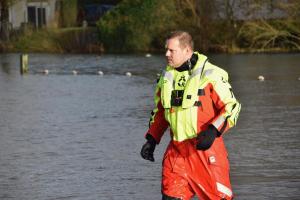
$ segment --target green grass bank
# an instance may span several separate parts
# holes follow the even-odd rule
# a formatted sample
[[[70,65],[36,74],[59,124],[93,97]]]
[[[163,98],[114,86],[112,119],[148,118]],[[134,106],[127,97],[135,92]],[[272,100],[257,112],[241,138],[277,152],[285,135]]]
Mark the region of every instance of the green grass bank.
[[[0,43],[0,52],[8,52],[47,53],[102,53],[103,49],[101,44],[98,39],[97,30],[96,28],[81,28],[76,27],[72,28],[50,29],[32,30],[28,30],[24,33],[13,36],[9,42],[3,43],[5,42]]]

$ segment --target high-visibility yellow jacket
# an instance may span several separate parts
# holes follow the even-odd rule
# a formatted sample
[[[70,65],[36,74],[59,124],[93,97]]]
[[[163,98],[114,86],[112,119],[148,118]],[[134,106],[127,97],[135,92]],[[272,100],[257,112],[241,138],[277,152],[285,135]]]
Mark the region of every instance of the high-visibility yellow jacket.
[[[222,134],[235,125],[241,108],[241,104],[237,100],[233,94],[231,86],[228,82],[228,75],[226,71],[208,62],[207,57],[196,52],[195,53],[198,57],[197,62],[191,71],[188,70],[180,72],[168,65],[161,76],[156,87],[155,98],[154,98],[156,106],[152,113],[147,133],[152,135],[158,143],[159,143],[164,132],[170,126],[173,141],[179,142],[194,138],[210,124],[214,125],[218,130]],[[171,102],[174,102],[174,91],[181,94],[180,105],[175,105]]]

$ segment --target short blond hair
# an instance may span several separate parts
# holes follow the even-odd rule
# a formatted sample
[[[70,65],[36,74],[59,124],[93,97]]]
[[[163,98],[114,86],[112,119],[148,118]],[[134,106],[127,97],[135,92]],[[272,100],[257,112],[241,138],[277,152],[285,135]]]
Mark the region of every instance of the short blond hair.
[[[188,32],[184,31],[177,30],[172,32],[168,35],[167,40],[175,38],[178,38],[179,43],[181,47],[182,48],[187,47],[187,46],[191,48],[192,51],[194,48],[194,43],[192,37]]]

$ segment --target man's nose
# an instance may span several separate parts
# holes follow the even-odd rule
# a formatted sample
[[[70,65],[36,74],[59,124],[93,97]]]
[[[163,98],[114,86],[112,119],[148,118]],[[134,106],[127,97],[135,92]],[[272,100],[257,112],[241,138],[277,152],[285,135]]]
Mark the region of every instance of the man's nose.
[[[170,51],[168,49],[165,54],[166,57],[170,56]]]

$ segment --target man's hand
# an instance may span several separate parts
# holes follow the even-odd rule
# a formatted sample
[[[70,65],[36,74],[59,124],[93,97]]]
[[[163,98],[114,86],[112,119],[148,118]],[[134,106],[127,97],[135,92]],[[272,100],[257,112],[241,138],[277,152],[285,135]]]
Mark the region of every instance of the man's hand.
[[[143,158],[150,161],[154,162],[155,160],[153,154],[156,146],[156,142],[154,138],[149,134],[146,135],[147,142],[142,146],[141,153],[140,153],[142,157]]]
[[[198,134],[197,139],[196,149],[205,151],[205,150],[209,149],[212,145],[215,139],[215,138],[220,136],[220,134],[216,128],[212,125],[209,125],[207,130],[203,131]]]

